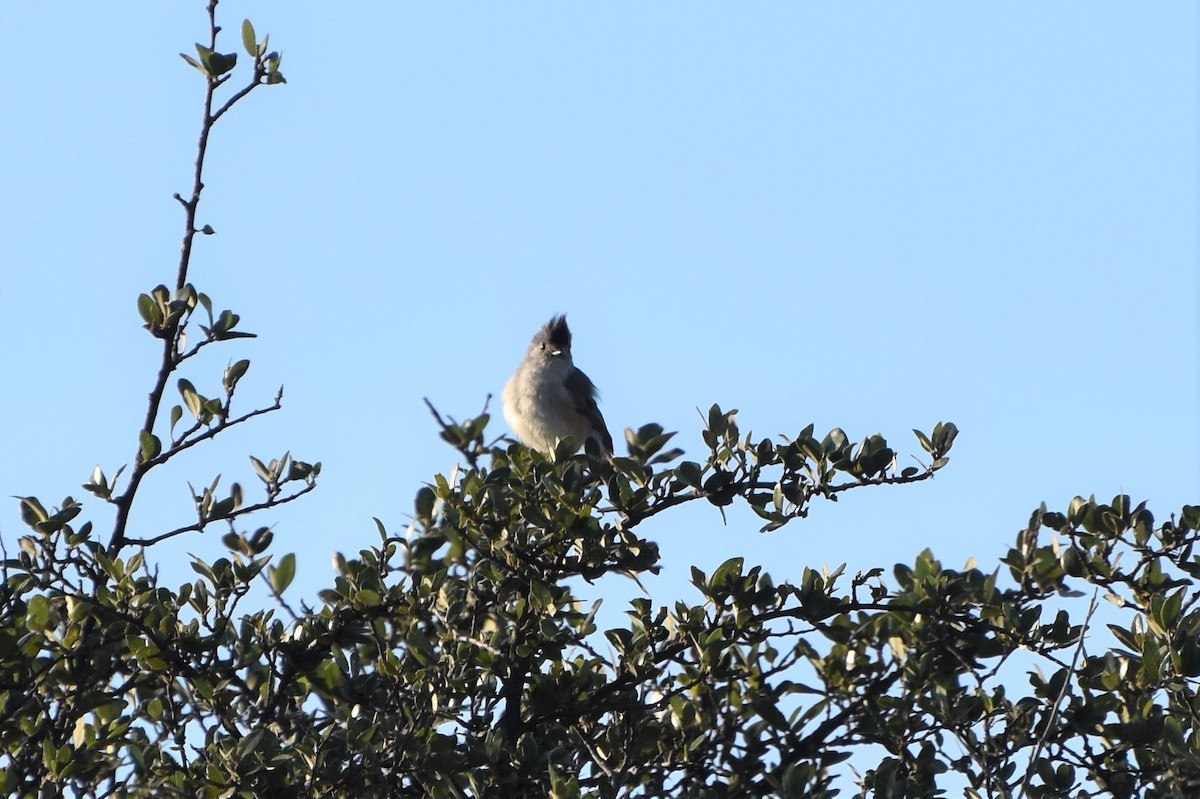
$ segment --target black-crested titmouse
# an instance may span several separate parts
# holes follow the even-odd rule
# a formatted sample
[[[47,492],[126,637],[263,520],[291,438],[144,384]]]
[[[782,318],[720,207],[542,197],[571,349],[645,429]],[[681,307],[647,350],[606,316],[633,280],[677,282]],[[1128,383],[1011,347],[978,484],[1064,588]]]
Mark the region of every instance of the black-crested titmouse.
[[[560,440],[569,437],[581,448],[589,437],[596,441],[605,454],[612,455],[613,442],[597,403],[597,389],[590,379],[573,364],[571,353],[571,334],[564,316],[554,316],[535,336],[524,358],[503,390],[503,410],[506,421],[523,444],[546,453],[552,453]]]

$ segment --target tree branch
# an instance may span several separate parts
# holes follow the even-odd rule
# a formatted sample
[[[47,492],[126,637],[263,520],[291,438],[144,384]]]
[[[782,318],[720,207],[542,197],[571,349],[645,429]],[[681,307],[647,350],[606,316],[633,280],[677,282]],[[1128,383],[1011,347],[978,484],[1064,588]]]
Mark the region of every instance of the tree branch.
[[[1072,673],[1074,674],[1084,647],[1085,637],[1092,618],[1098,607],[1097,599],[1099,588],[1097,587],[1093,592],[1088,612],[1080,629],[1077,645],[1068,672],[1064,677],[1063,684],[1046,718],[1045,727],[1030,757],[1030,761],[1018,792],[1018,798],[1023,799],[1027,792],[1031,778],[1036,770],[1038,757],[1048,741],[1055,721],[1060,711],[1061,703],[1070,689]]]
[[[133,538],[126,539],[126,544],[142,546],[149,546],[164,540],[189,532],[197,532],[202,531],[211,523],[223,521],[232,521],[239,517],[288,503],[312,491],[316,486],[316,482],[310,482],[302,489],[293,494],[254,505],[241,508],[218,518],[204,519],[192,524],[177,528],[171,531],[145,539]]]
[[[219,77],[206,72],[202,123],[199,136],[190,197],[185,199],[179,194],[173,195],[184,209],[185,223],[175,284],[176,294],[186,286],[196,232],[196,218],[202,193],[204,189],[203,176],[210,133],[216,121],[235,104],[261,83],[264,72],[261,60],[256,57],[253,81],[228,99],[214,115],[213,110],[215,91],[226,82],[229,76]],[[145,475],[153,468],[188,446],[211,437],[207,435],[187,445],[151,459],[146,459],[140,446],[135,454],[134,465],[126,490],[112,501],[117,510],[108,550],[114,554],[127,544],[126,532],[134,499]],[[176,357],[182,332],[186,325],[175,322],[163,335],[159,370],[148,398],[148,405],[141,431],[153,434],[158,418],[168,379],[180,362]],[[207,11],[209,20],[210,48],[215,52],[218,33],[222,30],[216,23],[216,10],[219,0],[208,0]],[[189,355],[202,347],[202,342]]]
[[[198,444],[216,437],[221,432],[255,417],[276,411],[281,409],[281,403],[278,399],[273,405],[263,408],[257,409],[233,420],[224,422],[214,427],[209,428],[206,432],[194,438],[173,445],[171,449],[146,462],[147,468],[159,465],[166,462],[178,454]]]
[[[897,485],[919,482],[934,478],[935,470],[928,470],[912,475],[887,475],[871,478],[864,478],[851,482],[823,486],[814,484],[803,484],[804,502],[797,506],[796,517],[806,507],[809,500],[818,495],[828,498],[852,489],[866,486]],[[651,506],[640,512],[625,512],[625,520],[619,525],[621,530],[629,530],[646,520],[672,507],[699,499],[709,498],[713,493],[700,489],[694,489],[691,493],[662,497]],[[779,481],[746,480],[732,483],[722,488],[722,492],[729,492],[744,499],[755,491],[773,491]],[[624,511],[614,506],[600,509],[606,511]]]

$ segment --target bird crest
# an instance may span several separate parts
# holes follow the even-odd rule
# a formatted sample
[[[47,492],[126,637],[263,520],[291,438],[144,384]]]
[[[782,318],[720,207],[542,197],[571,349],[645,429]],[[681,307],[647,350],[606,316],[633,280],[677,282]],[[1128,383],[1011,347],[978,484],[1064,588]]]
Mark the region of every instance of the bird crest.
[[[556,315],[548,322],[543,331],[546,341],[556,350],[569,351],[571,343],[571,333],[567,324],[565,315]]]

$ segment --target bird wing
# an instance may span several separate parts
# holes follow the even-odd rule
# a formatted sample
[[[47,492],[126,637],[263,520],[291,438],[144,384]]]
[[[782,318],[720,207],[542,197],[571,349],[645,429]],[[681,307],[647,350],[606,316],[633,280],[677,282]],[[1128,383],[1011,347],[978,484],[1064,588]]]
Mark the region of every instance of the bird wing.
[[[588,421],[599,442],[607,453],[613,453],[613,441],[596,401],[597,389],[590,379],[579,369],[575,367],[568,376],[566,382],[566,387],[570,396],[577,398],[575,411]]]

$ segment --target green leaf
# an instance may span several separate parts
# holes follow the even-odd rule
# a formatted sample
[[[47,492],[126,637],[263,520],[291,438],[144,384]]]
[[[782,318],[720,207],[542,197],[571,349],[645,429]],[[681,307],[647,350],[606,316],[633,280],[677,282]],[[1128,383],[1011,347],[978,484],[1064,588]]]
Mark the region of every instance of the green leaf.
[[[1083,577],[1086,571],[1085,565],[1084,552],[1079,548],[1074,545],[1063,550],[1060,560],[1064,571],[1068,575],[1074,577]]]
[[[228,497],[213,504],[210,512],[206,515],[206,519],[213,520],[224,518],[229,516],[235,509],[236,503],[234,497]]]
[[[296,559],[294,553],[288,553],[281,558],[277,567],[269,567],[268,574],[272,587],[276,593],[282,594],[294,580]]]
[[[170,412],[170,430],[172,431],[182,416],[183,412],[182,407],[178,405],[174,405]]]
[[[952,423],[938,423],[934,429],[931,441],[933,448],[932,454],[940,457],[949,451],[958,433],[957,427]]]
[[[406,641],[409,651],[420,664],[425,665],[436,661],[436,655],[433,647],[427,636],[418,627],[411,627],[406,636]],[[374,592],[360,591],[356,598],[365,593],[376,593]]]
[[[138,295],[137,304],[139,313],[143,320],[148,324],[154,324],[154,312],[156,305],[154,301],[148,294],[143,293]]]
[[[727,417],[721,411],[720,406],[715,403],[709,408],[707,429],[716,436],[721,436],[727,430]]]
[[[427,525],[432,525],[433,513],[436,501],[436,495],[430,487],[426,486],[418,490],[417,494],[414,501],[414,508],[415,518],[419,521]]]
[[[220,76],[232,70],[236,65],[238,56],[237,53],[222,54],[224,53],[213,52],[209,60],[211,71],[215,76]]]
[[[848,440],[846,435],[842,429],[834,427],[826,436],[822,442],[822,446],[827,453],[832,453],[840,451],[848,445]]]
[[[260,460],[253,456],[249,456],[255,471],[263,482],[268,483],[273,479],[273,475],[266,465]]]
[[[363,607],[373,607],[377,606],[381,603],[382,599],[380,595],[377,591],[370,589],[363,589],[356,592],[352,598],[356,605]]]
[[[50,603],[45,595],[36,595],[29,600],[27,607],[27,624],[29,629],[37,631],[45,630],[53,625]]]
[[[180,53],[180,57],[188,64],[207,76],[209,71],[203,66],[197,60],[186,54]]]
[[[220,53],[213,53],[211,60],[214,73],[219,76],[232,70],[236,65],[238,56],[237,53],[222,54]]]
[[[94,554],[96,561],[107,575],[119,581],[124,575],[124,570],[123,565],[119,558],[115,559],[110,557],[102,548],[98,548]]]
[[[237,325],[240,320],[240,316],[229,310],[223,310],[216,320],[213,327],[213,332],[218,339],[227,338],[227,334]]]
[[[247,54],[254,58],[257,54],[257,44],[255,32],[252,24],[249,19],[244,19],[241,30],[242,42]]]
[[[267,527],[260,527],[250,536],[249,541],[250,546],[254,554],[260,554],[266,551],[273,540],[273,531]]]
[[[20,498],[20,509],[22,520],[31,527],[48,519],[49,515],[36,497],[31,496]]]
[[[94,469],[88,482],[82,486],[91,493],[103,499],[108,499],[111,495],[111,490],[105,474],[98,464]]]
[[[727,588],[731,586],[733,581],[741,577],[744,564],[744,558],[740,557],[735,557],[729,559],[716,569],[709,582],[714,589]]]
[[[212,49],[199,43],[195,43],[195,48],[199,57],[200,62],[203,66],[201,71],[210,76],[213,74],[212,58],[215,52]]]
[[[158,456],[162,452],[161,442],[158,437],[146,430],[142,430],[139,435],[139,439],[142,461],[148,461]]]
[[[250,360],[243,359],[238,361],[226,369],[223,379],[223,383],[227,390],[232,392],[238,382],[247,371],[250,365]]]
[[[193,385],[189,380],[182,378],[177,383],[178,389],[183,398],[188,409],[196,419],[200,419],[204,403],[204,399],[198,394]]]
[[[681,482],[690,487],[695,488],[700,488],[702,484],[702,468],[698,463],[687,461],[678,465],[675,470],[675,475]]]

